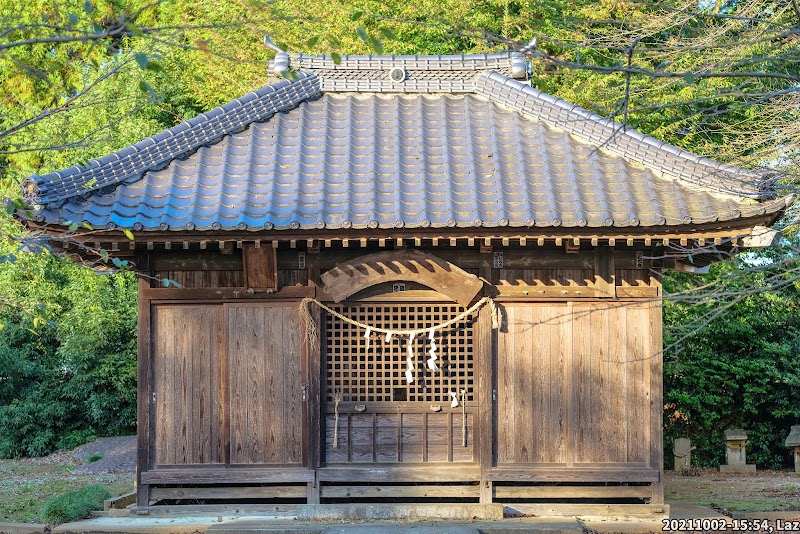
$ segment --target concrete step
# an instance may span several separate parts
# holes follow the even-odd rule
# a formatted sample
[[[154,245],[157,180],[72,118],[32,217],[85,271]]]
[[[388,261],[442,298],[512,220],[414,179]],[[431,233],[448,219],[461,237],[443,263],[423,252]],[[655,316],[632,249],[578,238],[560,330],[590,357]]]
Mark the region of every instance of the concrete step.
[[[375,534],[533,534],[581,534],[582,530],[575,518],[531,518],[505,519],[501,521],[452,522],[430,521],[411,523],[395,521],[372,521],[344,524],[303,524],[291,523],[277,524],[273,522],[248,519],[235,520],[209,526],[205,531],[209,534]]]
[[[301,521],[371,520],[393,520],[414,521],[427,520],[450,521],[503,520],[503,504],[383,504],[339,504],[299,505],[297,509],[297,518]]]
[[[47,528],[47,525],[30,523],[22,523],[0,522],[0,534],[41,534],[45,532]]]
[[[375,525],[360,525],[338,526],[328,527],[323,530],[321,534],[376,534],[377,531],[381,534],[481,534],[479,530],[473,526],[459,525],[412,525],[404,524],[402,525],[381,525],[378,531]]]

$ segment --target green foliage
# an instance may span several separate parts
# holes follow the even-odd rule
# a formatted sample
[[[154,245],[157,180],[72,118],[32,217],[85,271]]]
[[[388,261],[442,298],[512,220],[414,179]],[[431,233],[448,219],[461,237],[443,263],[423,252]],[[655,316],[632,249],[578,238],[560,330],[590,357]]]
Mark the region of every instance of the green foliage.
[[[90,485],[82,489],[68,492],[51,498],[42,507],[40,515],[42,520],[49,524],[59,524],[89,517],[91,511],[103,509],[103,501],[112,496],[105,487],[98,485]]]
[[[103,457],[102,455],[98,454],[93,454],[95,455],[92,455],[87,459],[87,463],[93,463],[102,459]]]
[[[6,325],[0,333],[0,457],[41,456],[57,448],[72,448],[97,436],[132,432],[135,428],[136,368],[135,345],[136,308],[135,301],[135,278],[131,273],[100,277],[91,271],[64,263],[46,254],[20,254],[16,265],[0,267],[0,293],[37,312],[33,316],[13,307],[0,310],[0,321]]]
[[[728,428],[744,428],[748,433],[748,461],[763,467],[777,467],[791,463],[788,452],[782,444],[791,425],[800,420],[800,371],[800,295],[797,284],[783,268],[752,270],[752,264],[742,262],[714,265],[709,275],[699,278],[673,272],[664,279],[665,293],[674,293],[665,306],[666,347],[664,371],[665,403],[665,449],[669,464],[673,438],[689,437],[696,448],[692,461],[702,466],[715,466],[724,461],[723,431]],[[703,297],[695,285],[712,283],[728,296],[728,302]],[[776,280],[790,281],[786,288],[775,290]]]

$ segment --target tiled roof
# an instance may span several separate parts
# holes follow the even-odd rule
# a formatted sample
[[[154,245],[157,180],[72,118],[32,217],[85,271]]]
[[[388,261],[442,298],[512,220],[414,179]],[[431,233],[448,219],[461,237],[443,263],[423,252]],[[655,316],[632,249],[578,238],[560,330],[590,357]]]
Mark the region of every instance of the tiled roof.
[[[123,150],[82,166],[30,179],[24,184],[28,198],[37,205],[36,220],[48,222],[85,221],[97,228],[128,228],[136,230],[407,228],[448,227],[604,227],[667,226],[727,220],[782,211],[792,199],[769,200],[771,192],[764,176],[690,154],[542,93],[509,76],[525,77],[525,66],[518,54],[487,56],[424,56],[344,58],[337,64],[330,59],[304,56],[278,58],[301,69],[296,81],[280,81]]]

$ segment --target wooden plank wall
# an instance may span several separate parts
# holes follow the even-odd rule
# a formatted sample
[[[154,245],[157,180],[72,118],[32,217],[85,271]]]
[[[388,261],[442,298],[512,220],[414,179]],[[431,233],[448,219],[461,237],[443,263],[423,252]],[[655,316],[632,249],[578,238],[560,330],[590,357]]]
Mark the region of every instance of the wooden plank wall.
[[[497,465],[538,464],[552,467],[632,465],[645,466],[650,464],[650,361],[655,358],[650,323],[653,306],[646,304],[617,303],[612,304],[542,303],[534,305],[505,305],[508,328],[498,335]]]
[[[335,414],[327,414],[325,422],[326,435],[325,450],[325,460],[328,465],[347,463],[383,463],[472,462],[474,458],[474,446],[475,428],[474,407],[466,415],[466,447],[462,441],[462,411],[431,413],[372,413],[339,413],[337,448],[333,449],[333,439],[335,424]]]
[[[504,306],[507,317],[507,330],[499,334],[498,348],[497,381],[498,400],[497,437],[498,445],[497,464],[540,463],[566,464],[567,458],[567,433],[565,381],[566,363],[569,356],[572,306],[564,305],[535,305]]]
[[[152,326],[155,406],[155,467],[222,464],[303,465],[306,417],[302,386],[304,379],[302,340],[297,307],[294,303],[271,303],[267,304],[183,305],[159,304],[153,306]]]
[[[216,464],[224,462],[225,437],[223,433],[221,362],[221,351],[222,306],[180,306],[162,305],[155,307],[152,319],[153,353],[158,356],[153,359],[155,382],[155,464],[162,465]]]
[[[301,464],[303,451],[303,429],[307,423],[301,388],[303,380],[301,365],[302,341],[299,314],[296,305],[227,304],[229,369],[230,375],[230,431],[231,441],[230,460],[232,464]]]

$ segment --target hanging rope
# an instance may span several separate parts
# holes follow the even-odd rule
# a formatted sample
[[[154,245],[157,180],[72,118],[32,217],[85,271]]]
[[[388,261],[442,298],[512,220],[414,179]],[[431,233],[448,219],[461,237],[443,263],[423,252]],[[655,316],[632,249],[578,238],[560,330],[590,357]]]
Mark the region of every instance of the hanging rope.
[[[306,338],[309,347],[317,347],[319,342],[319,333],[315,322],[310,310],[310,304],[315,304],[323,310],[343,321],[357,327],[375,332],[386,334],[386,341],[391,340],[392,335],[400,335],[411,336],[429,330],[442,330],[454,324],[461,322],[488,303],[491,311],[492,323],[492,329],[498,329],[500,325],[499,314],[495,302],[489,297],[483,297],[470,308],[457,316],[438,325],[416,330],[395,330],[375,327],[355,320],[345,316],[314,298],[303,298],[300,304],[300,314],[305,328]]]

